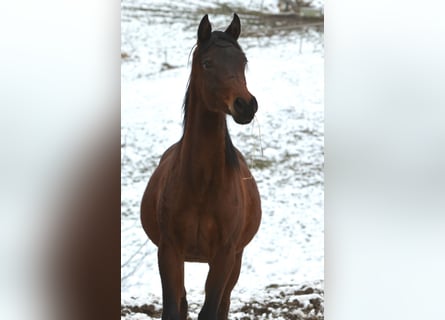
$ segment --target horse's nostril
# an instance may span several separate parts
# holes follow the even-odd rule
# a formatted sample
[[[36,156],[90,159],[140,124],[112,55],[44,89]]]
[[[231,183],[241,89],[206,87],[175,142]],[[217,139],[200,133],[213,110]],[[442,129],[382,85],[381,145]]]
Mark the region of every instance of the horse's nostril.
[[[251,115],[255,114],[258,108],[257,100],[253,95],[252,97],[249,102],[248,102],[242,98],[239,97],[235,99],[234,104],[234,108],[236,113],[240,115]]]
[[[243,104],[244,104],[242,99],[240,98],[236,98],[234,103],[235,111],[238,113],[242,113],[243,111]]]

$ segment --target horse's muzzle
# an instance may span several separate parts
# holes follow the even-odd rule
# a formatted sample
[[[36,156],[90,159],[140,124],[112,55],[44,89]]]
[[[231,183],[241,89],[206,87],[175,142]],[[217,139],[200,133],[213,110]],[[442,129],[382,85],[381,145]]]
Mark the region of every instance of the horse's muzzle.
[[[234,111],[235,111],[232,115],[233,119],[239,124],[247,124],[251,122],[255,114],[258,109],[257,99],[253,96],[252,97],[249,102],[248,102],[242,98],[239,97],[235,99],[234,104]]]

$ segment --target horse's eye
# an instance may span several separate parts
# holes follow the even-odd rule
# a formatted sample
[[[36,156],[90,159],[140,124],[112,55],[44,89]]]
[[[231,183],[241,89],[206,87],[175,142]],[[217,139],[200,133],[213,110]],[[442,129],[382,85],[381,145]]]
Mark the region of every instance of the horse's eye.
[[[203,68],[205,69],[209,69],[211,66],[211,62],[209,60],[205,60],[202,64]]]

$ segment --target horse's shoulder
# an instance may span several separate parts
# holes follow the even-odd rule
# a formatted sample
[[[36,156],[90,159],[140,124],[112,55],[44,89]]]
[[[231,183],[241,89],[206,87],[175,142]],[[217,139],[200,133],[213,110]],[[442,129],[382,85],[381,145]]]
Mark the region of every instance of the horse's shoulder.
[[[180,142],[176,143],[171,146],[165,151],[161,157],[159,164],[160,162],[160,164],[164,162],[167,159],[171,157],[171,155],[173,155],[178,147],[179,143]]]
[[[250,176],[251,174],[246,160],[242,153],[237,149],[235,147],[235,151],[238,159],[239,167],[239,171],[242,176]]]
[[[246,161],[242,153],[235,147],[234,148],[235,152],[238,159],[239,163],[246,164]]]

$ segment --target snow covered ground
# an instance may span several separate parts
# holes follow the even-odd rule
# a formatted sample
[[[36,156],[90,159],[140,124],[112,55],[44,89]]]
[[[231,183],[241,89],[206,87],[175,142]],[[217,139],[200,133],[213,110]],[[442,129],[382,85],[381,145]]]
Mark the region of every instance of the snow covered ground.
[[[261,20],[255,25],[255,17],[244,13],[239,9],[276,11],[276,1],[225,1],[223,6],[217,1],[157,1],[125,0],[122,4],[122,93],[121,130],[122,235],[121,252],[122,276],[122,306],[138,306],[149,304],[152,312],[126,314],[122,319],[156,319],[161,308],[161,287],[157,264],[157,249],[147,238],[141,227],[139,219],[139,205],[145,187],[163,152],[182,136],[182,103],[190,70],[191,49],[195,43],[196,30],[202,15],[208,12],[214,29],[224,29],[232,19],[230,9],[235,7],[241,18],[242,32],[239,41],[249,61],[246,77],[249,91],[256,96],[259,106],[255,121],[246,126],[240,126],[229,118],[228,123],[233,142],[245,156],[258,185],[262,200],[262,224],[256,236],[245,250],[240,278],[232,294],[231,319],[299,319],[298,314],[305,308],[314,314],[323,312],[316,306],[323,302],[324,245],[323,204],[323,72],[323,33],[312,29],[275,29],[266,36],[256,30],[267,28],[267,23]],[[196,318],[204,298],[204,283],[208,268],[207,264],[185,263],[185,279],[191,319]],[[260,310],[252,316],[255,305],[265,300],[284,304],[279,307],[268,306],[275,311]],[[243,37],[245,31],[250,37]]]

